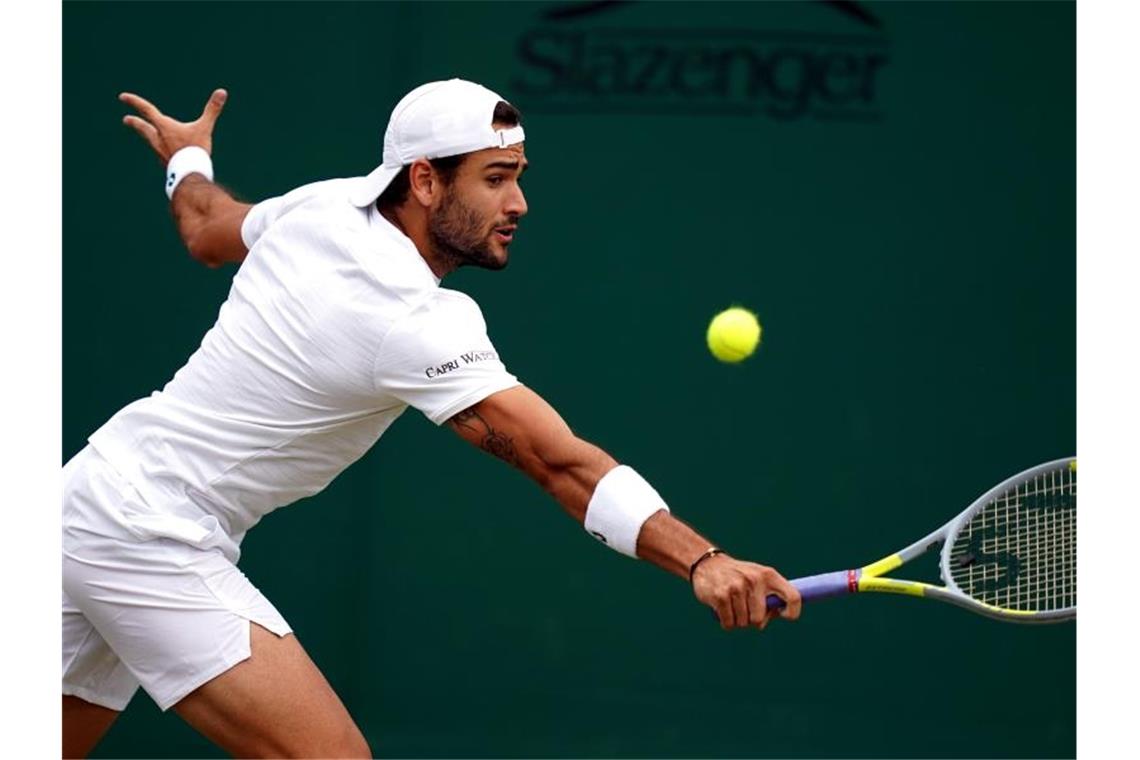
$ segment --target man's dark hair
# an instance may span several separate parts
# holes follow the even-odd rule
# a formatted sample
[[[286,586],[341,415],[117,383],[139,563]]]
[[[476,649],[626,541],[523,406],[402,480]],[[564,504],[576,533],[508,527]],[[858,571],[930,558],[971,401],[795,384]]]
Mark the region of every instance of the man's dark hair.
[[[409,166],[404,166],[375,202],[380,210],[390,209],[403,204],[407,199],[410,187],[409,176]],[[431,165],[440,175],[445,184],[450,184],[460,166],[468,154],[460,154],[452,156],[428,160]],[[521,124],[521,113],[512,105],[504,101],[498,101],[493,114],[492,123],[512,127]]]

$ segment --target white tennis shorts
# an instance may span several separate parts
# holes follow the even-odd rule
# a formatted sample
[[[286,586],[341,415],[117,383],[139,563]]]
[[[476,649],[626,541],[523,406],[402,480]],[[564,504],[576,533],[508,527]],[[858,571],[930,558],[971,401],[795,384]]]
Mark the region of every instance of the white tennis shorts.
[[[292,631],[280,614],[235,565],[236,547],[212,516],[202,516],[195,527],[205,538],[192,544],[163,534],[169,517],[155,512],[111,465],[89,445],[64,466],[63,535],[63,693],[116,710],[123,710],[140,684],[164,712],[197,688],[250,656],[249,623],[253,621],[281,637]]]

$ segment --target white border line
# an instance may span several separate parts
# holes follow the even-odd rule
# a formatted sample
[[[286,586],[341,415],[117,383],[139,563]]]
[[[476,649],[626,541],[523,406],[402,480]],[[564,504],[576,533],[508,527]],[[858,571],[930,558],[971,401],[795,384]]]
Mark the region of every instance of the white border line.
[[[1140,71],[1135,34],[1140,16],[1134,3],[1094,3],[1078,2],[1078,437],[1079,487],[1082,505],[1078,534],[1080,612],[1078,618],[1078,757],[1113,757],[1134,745],[1135,699],[1131,689],[1138,679],[1134,624],[1126,616],[1134,616],[1135,538],[1140,532],[1132,480],[1137,467],[1136,432],[1140,421],[1137,329],[1140,319],[1136,305],[1140,274],[1136,262],[1140,249],[1136,228],[1140,207],[1136,142],[1140,129],[1135,106],[1136,73]]]
[[[0,195],[5,221],[4,236],[5,274],[0,279],[5,362],[2,373],[6,423],[2,460],[6,478],[4,547],[0,555],[0,572],[5,581],[5,624],[0,628],[10,684],[0,695],[0,712],[5,718],[3,750],[6,757],[59,757],[60,728],[59,661],[60,641],[59,479],[61,458],[61,185],[62,7],[61,3],[26,3],[7,13],[0,34],[0,65],[5,73],[5,116],[0,120],[6,172]]]

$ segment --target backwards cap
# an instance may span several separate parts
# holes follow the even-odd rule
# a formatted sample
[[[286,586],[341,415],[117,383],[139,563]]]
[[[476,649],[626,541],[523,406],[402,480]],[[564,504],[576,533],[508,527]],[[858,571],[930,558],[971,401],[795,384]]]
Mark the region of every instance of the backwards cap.
[[[402,168],[421,158],[434,159],[496,147],[501,148],[522,142],[526,137],[521,126],[496,131],[491,125],[496,104],[505,99],[485,87],[462,79],[428,82],[414,89],[402,98],[393,110],[385,133],[382,164],[364,178],[349,198],[358,207],[368,206],[376,200]]]

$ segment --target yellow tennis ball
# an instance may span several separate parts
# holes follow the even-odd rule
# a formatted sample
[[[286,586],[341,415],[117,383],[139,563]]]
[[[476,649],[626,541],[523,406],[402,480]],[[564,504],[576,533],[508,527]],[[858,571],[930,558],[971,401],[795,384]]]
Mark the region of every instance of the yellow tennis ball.
[[[728,363],[737,363],[751,355],[759,344],[762,330],[755,314],[743,307],[732,307],[717,314],[709,325],[706,338],[709,349],[718,360]]]

